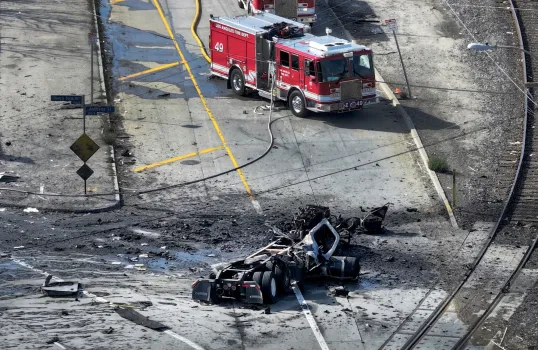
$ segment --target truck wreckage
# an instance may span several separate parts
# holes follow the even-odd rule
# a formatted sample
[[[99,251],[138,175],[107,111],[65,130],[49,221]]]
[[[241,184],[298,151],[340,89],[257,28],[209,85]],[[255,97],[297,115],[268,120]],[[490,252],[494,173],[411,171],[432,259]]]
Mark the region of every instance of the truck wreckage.
[[[319,276],[341,280],[357,280],[360,272],[358,257],[336,256],[342,242],[346,237],[348,244],[354,232],[377,233],[383,230],[382,224],[390,204],[370,210],[363,218],[346,218],[331,216],[329,208],[317,206],[307,206],[294,216],[292,227],[287,234],[276,228],[274,229],[277,239],[244,259],[218,265],[208,279],[199,278],[192,284],[192,298],[196,300],[215,303],[228,299],[234,299],[256,304],[270,304],[275,303],[279,295],[284,295],[290,292],[295,282],[300,288],[306,278]]]

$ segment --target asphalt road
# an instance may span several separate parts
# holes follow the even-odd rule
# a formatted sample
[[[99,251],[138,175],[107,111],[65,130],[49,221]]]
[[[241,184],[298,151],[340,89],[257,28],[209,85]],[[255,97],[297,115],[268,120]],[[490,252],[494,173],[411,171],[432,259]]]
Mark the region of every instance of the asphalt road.
[[[152,1],[114,1],[101,7],[105,22],[116,103],[120,113],[116,152],[121,186],[126,192],[122,211],[87,215],[59,215],[53,212],[25,213],[14,208],[1,211],[2,251],[10,252],[15,261],[2,258],[0,305],[2,328],[0,335],[11,348],[32,348],[57,335],[62,346],[79,348],[228,349],[324,349],[323,342],[331,349],[378,349],[421,302],[438,280],[444,281],[446,291],[479,246],[480,230],[469,237],[467,231],[450,229],[439,201],[412,150],[414,146],[403,123],[385,102],[359,112],[342,115],[320,115],[305,119],[294,118],[286,109],[273,113],[275,146],[266,157],[239,172],[189,186],[135,196],[129,195],[130,190],[146,190],[206,177],[247,162],[263,152],[269,141],[267,130],[268,115],[255,114],[253,109],[268,102],[255,97],[239,98],[226,89],[225,81],[208,80],[208,67],[189,28],[195,13],[194,1],[161,1],[162,17]],[[334,214],[361,214],[360,207],[378,206],[387,202],[394,203],[388,214],[386,234],[355,237],[350,253],[360,257],[363,274],[360,283],[349,284],[350,299],[329,296],[328,289],[333,282],[309,284],[304,292],[315,326],[311,324],[293,294],[271,307],[270,315],[234,302],[216,307],[196,304],[190,300],[190,284],[194,278],[208,273],[209,265],[244,255],[270,238],[271,226],[292,216],[299,205],[311,203],[330,206]],[[39,288],[45,271],[66,279],[80,280],[92,295],[78,301],[40,297]],[[118,316],[108,302],[127,304],[170,327],[172,333],[159,333],[134,325]],[[205,41],[209,14],[234,15],[242,14],[234,0],[204,1],[199,33]],[[320,8],[326,21],[337,23],[333,13],[321,3]],[[169,251],[173,258],[147,258],[142,254]],[[165,22],[179,45],[175,48]],[[315,337],[315,328],[319,329],[324,342]],[[152,306],[140,306],[139,301],[152,301]],[[181,53],[190,66],[175,64],[182,60]],[[145,266],[137,271],[134,259]],[[318,35],[325,28],[313,27]]]
[[[164,18],[150,5],[141,9],[140,2],[127,1],[112,5],[110,21],[129,21],[129,29],[111,24],[109,35],[113,37],[114,73],[120,77],[128,77],[145,69],[169,65],[181,60],[182,54],[189,66],[178,65],[149,74],[131,77],[121,81],[118,86],[121,110],[125,111],[123,124],[137,163],[121,168],[127,179],[124,188],[151,188],[193,180],[213,175],[254,159],[268,148],[270,137],[267,130],[268,112],[261,115],[254,113],[254,109],[269,102],[255,96],[239,97],[226,88],[225,81],[218,79],[208,80],[208,64],[204,59],[190,29],[195,13],[194,3],[165,1],[161,3]],[[261,212],[283,207],[291,208],[310,203],[329,206],[341,212],[355,212],[358,205],[370,207],[392,202],[394,211],[401,212],[410,207],[437,208],[438,202],[427,178],[418,165],[411,151],[413,144],[404,124],[385,101],[359,112],[337,115],[319,114],[306,119],[296,118],[285,108],[272,115],[275,144],[267,156],[242,170],[192,186],[144,195],[144,200],[171,206],[197,205],[193,201],[225,206],[232,201],[234,209]],[[234,0],[223,1],[204,1],[198,32],[203,41],[207,43],[209,14],[242,15]],[[168,25],[178,44],[177,50],[173,42],[150,34],[138,35],[140,27],[169,37]],[[325,9],[324,16],[332,15]],[[314,27],[317,34],[322,29]]]

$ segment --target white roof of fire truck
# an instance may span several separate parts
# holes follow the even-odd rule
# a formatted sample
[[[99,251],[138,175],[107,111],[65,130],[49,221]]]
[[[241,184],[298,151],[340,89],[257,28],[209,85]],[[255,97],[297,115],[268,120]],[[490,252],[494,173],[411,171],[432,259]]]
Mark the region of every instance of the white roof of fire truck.
[[[370,50],[368,47],[329,35],[317,36],[306,32],[311,28],[307,25],[268,13],[259,13],[253,16],[221,17],[212,17],[213,21],[218,22],[224,25],[255,35],[260,35],[268,32],[268,27],[284,22],[303,30],[304,35],[288,38],[277,38],[279,44],[307,54],[319,57],[324,57],[354,51],[359,51]]]

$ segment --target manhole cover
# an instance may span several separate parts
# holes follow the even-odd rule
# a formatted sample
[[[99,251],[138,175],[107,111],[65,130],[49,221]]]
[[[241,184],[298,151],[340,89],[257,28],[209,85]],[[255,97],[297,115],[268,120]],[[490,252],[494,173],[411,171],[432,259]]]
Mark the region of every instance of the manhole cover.
[[[195,165],[200,163],[200,161],[194,160],[186,160],[179,162],[184,165]]]

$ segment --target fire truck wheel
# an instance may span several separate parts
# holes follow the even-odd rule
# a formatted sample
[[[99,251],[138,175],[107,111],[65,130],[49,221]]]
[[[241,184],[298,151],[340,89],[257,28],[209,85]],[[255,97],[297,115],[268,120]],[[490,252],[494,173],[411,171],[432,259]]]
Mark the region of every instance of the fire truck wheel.
[[[237,94],[241,96],[245,96],[246,94],[246,90],[244,82],[244,78],[243,75],[239,69],[235,68],[236,69],[233,69],[230,75],[231,82],[231,86],[234,92]]]
[[[293,114],[298,117],[302,118],[306,117],[307,113],[306,104],[305,106],[305,101],[302,95],[299,91],[295,90],[290,94],[289,99],[289,106]]]
[[[272,271],[264,271],[263,274],[261,288],[264,303],[268,304],[272,304],[276,302],[278,290],[277,292],[277,282],[274,275]]]
[[[244,9],[244,5],[242,1],[243,0],[238,0],[238,5],[240,9]]]

